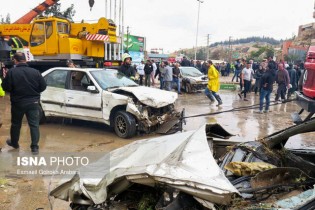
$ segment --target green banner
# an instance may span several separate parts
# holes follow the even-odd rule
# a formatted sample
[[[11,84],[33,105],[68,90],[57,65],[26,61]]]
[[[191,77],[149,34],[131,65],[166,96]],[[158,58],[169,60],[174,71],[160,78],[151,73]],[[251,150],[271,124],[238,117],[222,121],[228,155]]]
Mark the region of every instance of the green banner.
[[[144,45],[145,39],[146,38],[137,36],[124,34],[124,50],[139,52],[143,52],[144,50]]]

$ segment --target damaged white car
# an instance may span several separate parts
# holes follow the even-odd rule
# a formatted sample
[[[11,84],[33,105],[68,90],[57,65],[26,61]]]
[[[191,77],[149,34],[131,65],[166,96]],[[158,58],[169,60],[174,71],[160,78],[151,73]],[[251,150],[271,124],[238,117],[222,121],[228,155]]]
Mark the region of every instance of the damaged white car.
[[[174,104],[178,96],[177,93],[165,91],[157,89],[140,86],[120,73],[116,70],[108,69],[93,69],[67,68],[57,67],[46,71],[42,74],[47,84],[47,89],[41,94],[41,119],[52,116],[61,117],[99,122],[112,126],[119,137],[125,138],[129,138],[133,136],[138,132],[146,132],[144,133],[159,132],[164,133],[181,129],[180,117],[182,113],[175,111]]]

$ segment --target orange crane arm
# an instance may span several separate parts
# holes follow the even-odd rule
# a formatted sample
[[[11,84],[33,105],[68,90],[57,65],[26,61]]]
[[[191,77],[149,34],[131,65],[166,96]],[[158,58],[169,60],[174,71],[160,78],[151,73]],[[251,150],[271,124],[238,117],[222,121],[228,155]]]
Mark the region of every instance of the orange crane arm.
[[[52,6],[58,2],[60,0],[46,0],[40,4],[36,7],[34,8],[26,14],[13,23],[14,24],[29,24],[36,16],[44,11],[51,6]]]

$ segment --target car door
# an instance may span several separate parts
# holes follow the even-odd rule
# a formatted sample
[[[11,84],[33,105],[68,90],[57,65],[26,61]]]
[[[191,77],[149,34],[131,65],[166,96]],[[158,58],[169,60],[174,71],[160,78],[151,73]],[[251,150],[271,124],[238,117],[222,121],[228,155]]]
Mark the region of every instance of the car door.
[[[66,112],[65,108],[66,88],[66,84],[68,72],[67,70],[57,69],[55,69],[49,73],[44,76],[44,78],[47,84],[47,88],[46,89],[41,95],[41,105],[46,116],[63,116]]]
[[[102,121],[103,117],[102,116],[102,105],[101,90],[94,92],[88,91],[87,86],[95,86],[87,73],[83,71],[71,71],[71,75],[68,81],[68,87],[66,91],[66,111],[68,115],[74,118],[86,120],[98,121]]]

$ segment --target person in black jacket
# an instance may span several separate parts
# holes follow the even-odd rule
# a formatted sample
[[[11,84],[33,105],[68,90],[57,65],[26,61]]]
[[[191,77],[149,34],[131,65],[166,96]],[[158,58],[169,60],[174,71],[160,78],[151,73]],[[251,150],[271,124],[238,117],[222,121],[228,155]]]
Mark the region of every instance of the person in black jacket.
[[[6,141],[8,145],[16,149],[20,148],[19,147],[19,143],[20,131],[23,117],[25,114],[30,128],[31,138],[31,150],[33,154],[37,155],[39,149],[38,144],[40,135],[39,130],[39,109],[40,93],[46,89],[46,83],[40,72],[38,70],[28,67],[25,57],[24,53],[19,52],[14,54],[13,59],[16,67],[10,69],[7,74],[2,83],[2,87],[5,91],[10,92],[11,108],[11,127],[10,134],[11,138]]]
[[[183,59],[180,64],[182,66],[191,66],[191,62],[185,57],[187,56],[184,56]]]
[[[267,68],[267,69],[260,79],[261,88],[260,93],[260,107],[258,112],[261,113],[265,112],[266,113],[270,112],[269,111],[270,101],[270,96],[272,92],[274,80],[274,75],[273,77],[272,69]],[[265,110],[263,111],[264,98],[266,101]]]
[[[122,73],[127,77],[133,80],[135,80],[135,74],[136,72],[134,68],[131,64],[132,59],[130,55],[128,53],[124,53],[122,56],[122,58],[123,62],[118,71]]]
[[[151,83],[151,73],[153,72],[153,68],[152,64],[150,60],[147,60],[147,61],[144,67],[145,77],[145,86],[146,86],[150,87]]]

